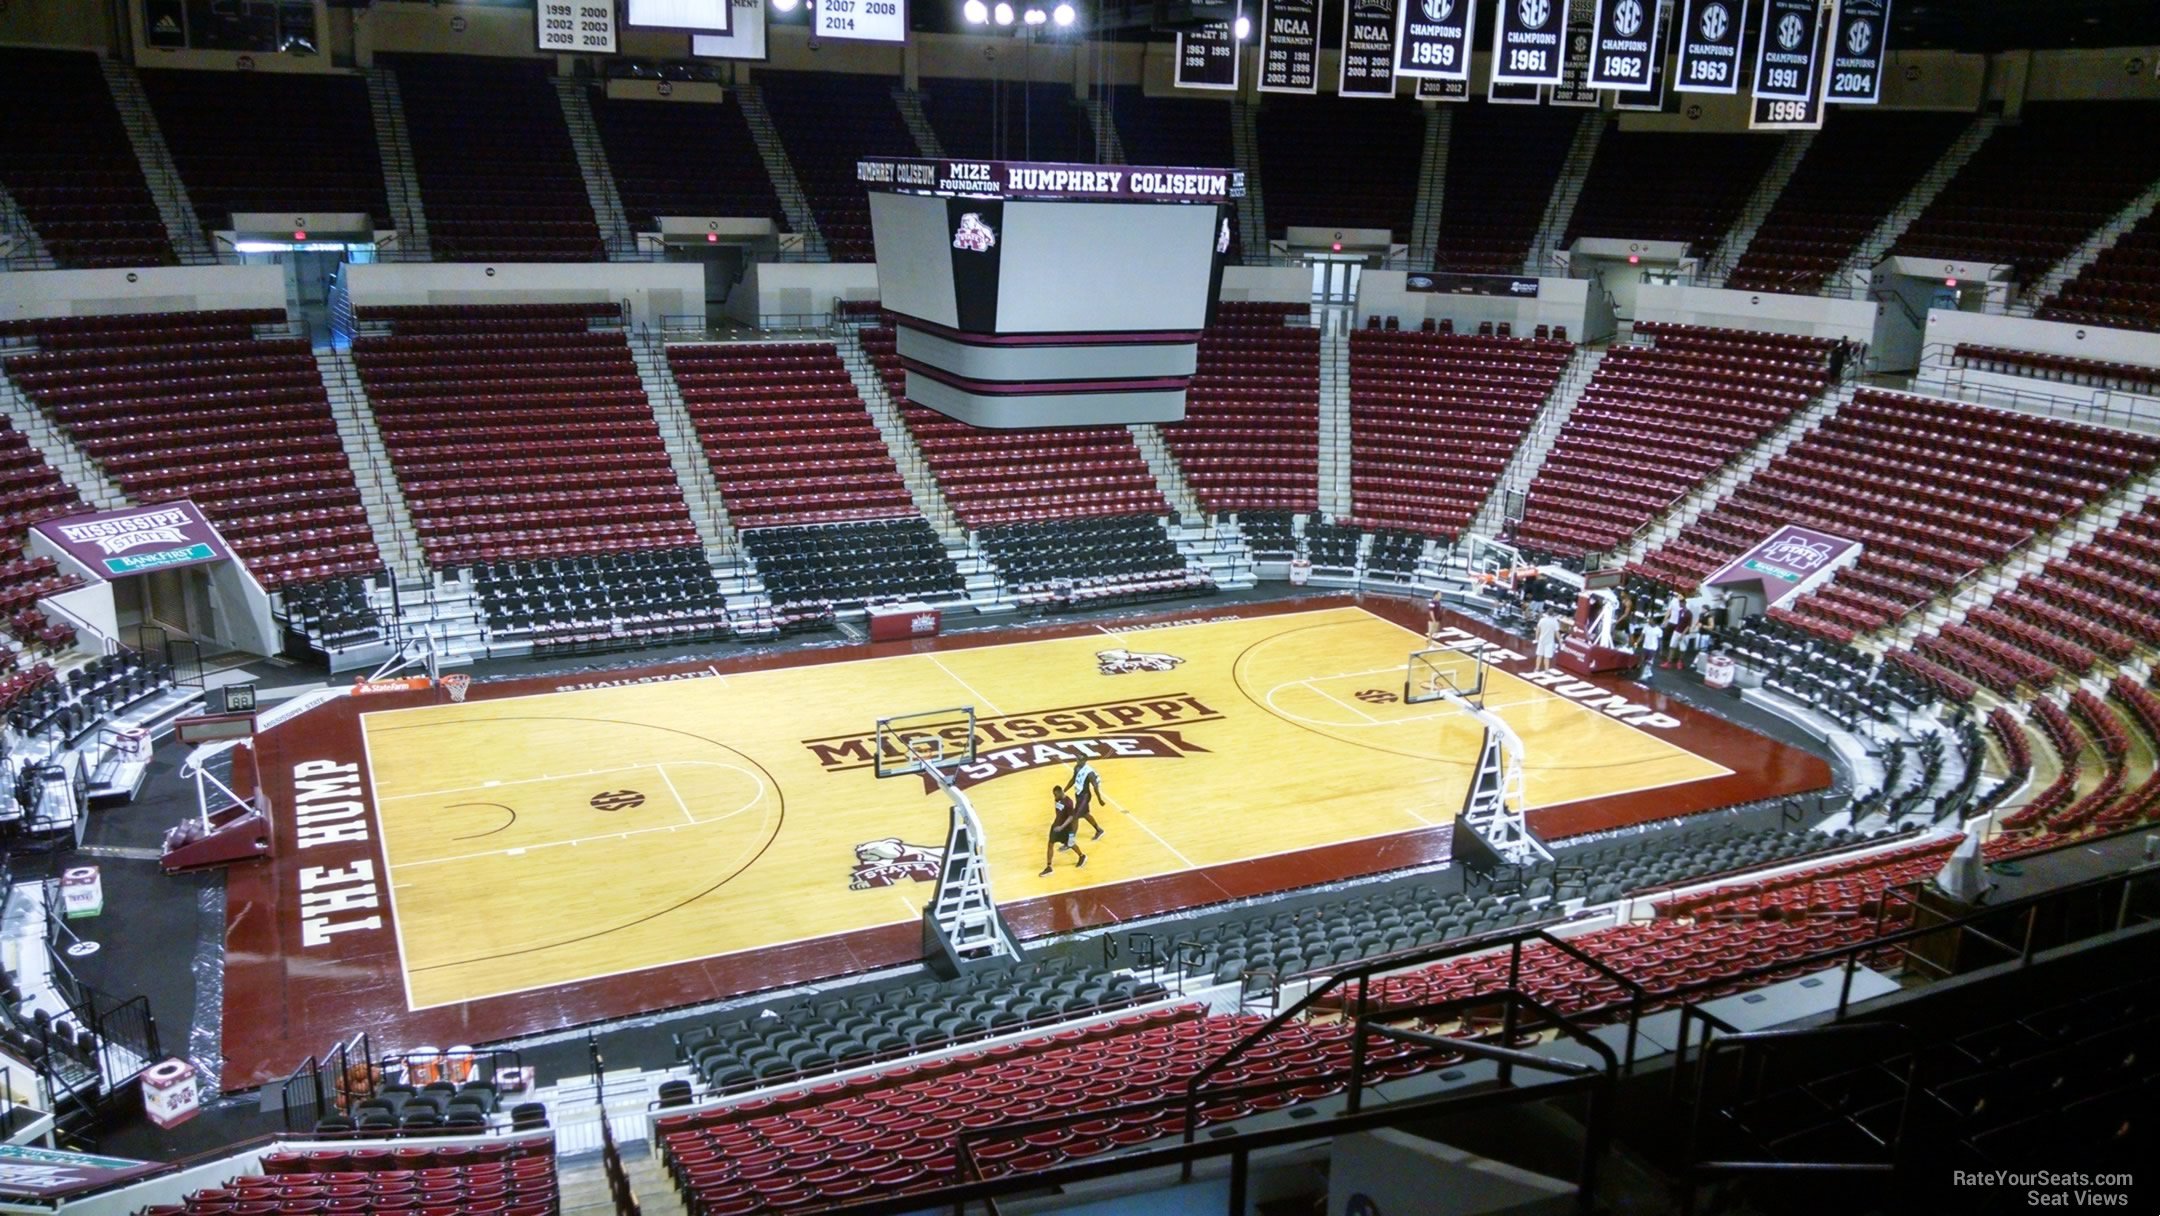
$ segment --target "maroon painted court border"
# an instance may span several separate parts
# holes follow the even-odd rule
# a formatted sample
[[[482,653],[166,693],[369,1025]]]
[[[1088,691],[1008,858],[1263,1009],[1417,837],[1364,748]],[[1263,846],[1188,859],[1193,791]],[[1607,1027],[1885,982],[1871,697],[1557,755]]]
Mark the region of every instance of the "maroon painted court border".
[[[393,931],[374,934],[383,947],[301,950],[298,872],[317,861],[286,847],[294,838],[293,765],[307,759],[364,760],[360,714],[437,702],[435,691],[347,697],[272,728],[257,740],[260,773],[272,807],[278,849],[270,859],[233,866],[228,873],[223,1087],[243,1090],[284,1076],[307,1057],[365,1028],[380,1050],[487,1043],[916,961],[920,956],[920,929],[912,922],[418,1012],[407,1010]],[[1030,938],[1442,861],[1448,857],[1450,830],[1441,826],[1003,905],[1015,932]],[[1590,680],[1682,721],[1675,741],[1733,771],[1729,775],[1651,791],[1587,800],[1531,813],[1532,827],[1552,840],[1829,786],[1832,773],[1823,761],[1626,680]],[[530,676],[474,684],[470,696],[479,700],[714,668],[725,672],[802,666],[913,652],[924,653],[1096,632],[1096,621],[1067,622],[895,643],[863,644],[677,662],[614,672]],[[1316,596],[1254,604],[1199,606],[1124,623],[1258,617],[1353,605],[1421,631],[1422,605],[1387,597]],[[1527,649],[1519,640],[1459,617],[1455,626],[1512,649]],[[375,871],[383,874],[379,829],[372,833]],[[362,763],[362,794],[373,812]]]

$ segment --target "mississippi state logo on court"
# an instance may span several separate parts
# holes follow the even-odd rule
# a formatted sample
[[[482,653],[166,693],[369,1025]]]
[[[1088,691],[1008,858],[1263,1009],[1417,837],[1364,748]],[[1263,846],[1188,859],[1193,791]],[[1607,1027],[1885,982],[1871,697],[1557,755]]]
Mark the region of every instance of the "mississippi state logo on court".
[[[1864,19],[1855,21],[1848,31],[1847,46],[1854,55],[1865,54],[1872,44],[1872,23]]]
[[[588,801],[592,808],[599,811],[612,813],[636,808],[644,804],[646,798],[640,791],[625,789],[623,790],[603,791],[592,796]]]
[[[1454,8],[1454,0],[1422,0],[1421,9],[1426,19],[1436,23],[1445,22],[1452,16]]]
[[[1787,51],[1795,50],[1800,44],[1805,34],[1805,23],[1798,14],[1788,14],[1778,23],[1777,38],[1780,48]]]
[[[944,858],[944,849],[908,844],[895,836],[855,845],[855,860],[849,883],[850,890],[862,890],[892,886],[900,881],[933,882],[937,880]]]
[[[964,213],[953,239],[953,248],[976,252],[985,252],[996,245],[996,235],[982,219],[979,213]]]
[[[1518,17],[1520,24],[1531,30],[1542,29],[1551,16],[1549,0],[1518,0]]]
[[[1184,662],[1182,658],[1164,653],[1146,652],[1132,652],[1121,648],[1097,652],[1098,670],[1102,675],[1119,675],[1145,671],[1152,672],[1168,672]]]
[[[1729,12],[1723,4],[1714,3],[1709,5],[1703,10],[1699,22],[1701,36],[1706,40],[1712,42],[1721,42],[1730,28]]]
[[[1642,28],[1644,14],[1641,4],[1634,0],[1621,0],[1614,10],[1614,29],[1622,38],[1630,38],[1636,35]]]

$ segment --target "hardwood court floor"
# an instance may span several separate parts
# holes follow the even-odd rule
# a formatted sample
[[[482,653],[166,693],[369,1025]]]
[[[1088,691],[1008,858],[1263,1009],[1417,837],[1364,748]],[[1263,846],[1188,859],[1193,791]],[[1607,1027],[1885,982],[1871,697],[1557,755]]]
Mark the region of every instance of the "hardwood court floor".
[[[1476,725],[1454,706],[1402,703],[1405,656],[1426,644],[1417,633],[1356,606],[713,675],[709,678],[378,711],[360,719],[409,1009],[429,1009],[918,920],[946,833],[946,798],[918,779],[876,781],[869,760],[877,717],[970,704],[980,713],[980,763],[962,777],[986,827],[994,887],[1002,905],[1444,826],[1460,806],[1477,746]],[[1687,749],[1687,731],[1630,722],[1493,668],[1486,700],[1525,740],[1526,800],[1533,809],[1721,778],[1734,770]],[[1082,840],[1087,867],[1062,854],[1052,877],[1040,878],[1051,788],[1090,749],[1112,806],[1096,809],[1107,836]],[[1162,656],[1153,669],[1100,657],[1116,649]]]

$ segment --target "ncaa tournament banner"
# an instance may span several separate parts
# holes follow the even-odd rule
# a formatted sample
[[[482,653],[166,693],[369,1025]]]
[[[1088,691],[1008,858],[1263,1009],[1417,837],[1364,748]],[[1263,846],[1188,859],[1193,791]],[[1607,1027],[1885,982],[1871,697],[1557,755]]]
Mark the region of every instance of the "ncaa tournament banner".
[[[1240,48],[1235,38],[1234,19],[1209,23],[1179,32],[1176,42],[1176,70],[1174,83],[1177,88],[1216,90],[1237,90],[1239,83]]]
[[[1397,15],[1397,33],[1394,64],[1396,75],[1415,78],[1467,79],[1476,5],[1475,0],[1402,0]]]
[[[33,525],[33,532],[97,575],[108,580],[147,572],[226,560],[233,556],[214,527],[190,500],[182,499],[141,507],[134,507],[45,521]]]
[[[1500,0],[1496,13],[1491,79],[1505,83],[1552,84],[1560,82],[1563,33],[1568,27],[1568,0]]]
[[[1746,15],[1746,0],[1682,0],[1675,75],[1672,87],[1675,91],[1731,95],[1740,91],[1740,43]]]
[[[1440,80],[1421,78],[1416,81],[1415,98],[1422,101],[1467,102],[1470,98],[1469,82],[1465,80]]]
[[[1765,0],[1752,91],[1757,98],[1805,101],[1812,97],[1815,77],[1818,11],[1817,0]]]
[[[535,7],[536,31],[536,49],[543,52],[572,53],[616,53],[617,47],[616,0],[541,0]]]
[[[1590,24],[1578,23],[1569,28],[1567,36],[1567,50],[1563,65],[1561,82],[1550,88],[1549,100],[1552,105],[1581,108],[1596,108],[1600,103],[1598,90],[1590,86],[1588,80],[1593,33]]]
[[[1347,0],[1344,11],[1344,28],[1339,69],[1338,94],[1345,97],[1390,98],[1395,95],[1393,60],[1396,0]]]
[[[1263,0],[1259,92],[1314,94],[1318,93],[1319,23],[1319,0]]]
[[[1836,21],[1830,47],[1829,78],[1824,100],[1832,103],[1873,105],[1878,104],[1885,62],[1890,0],[1844,0]]]
[[[1725,587],[1759,583],[1766,610],[1818,586],[1861,551],[1860,542],[1788,524],[1705,579],[1704,587]]]
[[[1592,88],[1639,92],[1650,88],[1654,61],[1659,45],[1659,0],[1596,0],[1588,82]]]

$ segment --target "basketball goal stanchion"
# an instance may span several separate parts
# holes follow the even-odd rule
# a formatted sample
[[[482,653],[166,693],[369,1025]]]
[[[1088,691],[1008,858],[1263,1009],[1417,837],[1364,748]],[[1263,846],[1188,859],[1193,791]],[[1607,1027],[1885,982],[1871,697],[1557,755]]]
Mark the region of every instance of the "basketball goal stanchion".
[[[1404,704],[1443,702],[1456,706],[1480,726],[1479,754],[1463,805],[1454,822],[1451,856],[1474,869],[1489,869],[1497,863],[1524,866],[1552,860],[1552,853],[1528,830],[1523,813],[1523,745],[1518,734],[1503,720],[1485,707],[1486,663],[1475,654],[1445,649],[1413,651],[1406,666]]]
[[[949,829],[935,893],[923,912],[922,929],[925,960],[932,970],[949,978],[971,968],[1023,956],[996,906],[988,877],[984,832],[971,802],[954,780],[953,771],[974,762],[976,755],[976,711],[970,706],[881,718],[877,721],[873,770],[879,779],[922,775],[946,794],[950,807]]]

